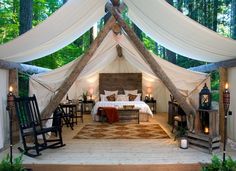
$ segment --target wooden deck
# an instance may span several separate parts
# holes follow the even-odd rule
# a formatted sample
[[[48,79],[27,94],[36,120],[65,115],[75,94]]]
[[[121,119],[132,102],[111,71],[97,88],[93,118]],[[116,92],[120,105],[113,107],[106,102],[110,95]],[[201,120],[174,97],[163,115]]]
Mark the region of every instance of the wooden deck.
[[[81,129],[83,125],[76,126],[74,130],[64,127],[63,132],[64,141],[67,145],[65,147],[57,149],[49,149],[42,152],[42,155],[36,158],[31,158],[24,155],[24,164],[36,164],[35,167],[37,167],[37,164],[43,164],[47,169],[49,165],[62,165],[65,167],[71,164],[71,170],[74,170],[72,165],[81,166],[89,165],[95,167],[96,165],[103,166],[113,165],[117,167],[121,170],[126,170],[123,168],[118,166],[138,165],[143,168],[147,165],[151,166],[155,165],[161,167],[172,164],[183,166],[178,164],[192,164],[199,168],[199,163],[205,163],[210,161],[212,155],[190,148],[185,150],[178,147],[177,141],[174,141],[173,136],[170,132],[171,128],[167,123],[167,115],[163,113],[158,113],[147,123],[140,123],[142,124],[159,123],[162,127],[172,138],[170,139],[137,139],[139,140],[131,139],[96,139],[92,140],[80,139],[73,139],[73,136]],[[236,160],[236,151],[228,150],[228,154]],[[90,115],[85,115],[85,124],[92,122]],[[14,149],[14,156],[19,153],[15,144]],[[6,154],[8,149],[0,154],[0,158]],[[222,156],[222,153],[217,154]]]

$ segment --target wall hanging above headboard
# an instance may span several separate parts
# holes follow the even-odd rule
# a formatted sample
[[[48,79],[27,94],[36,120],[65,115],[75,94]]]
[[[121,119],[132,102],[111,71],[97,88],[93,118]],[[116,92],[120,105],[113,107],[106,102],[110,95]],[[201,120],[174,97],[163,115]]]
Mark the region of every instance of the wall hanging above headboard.
[[[124,92],[124,90],[133,90],[137,89],[139,93],[142,93],[142,73],[100,73],[99,76],[99,94],[104,94],[104,90],[112,91],[117,90],[119,91],[119,94],[123,94]]]

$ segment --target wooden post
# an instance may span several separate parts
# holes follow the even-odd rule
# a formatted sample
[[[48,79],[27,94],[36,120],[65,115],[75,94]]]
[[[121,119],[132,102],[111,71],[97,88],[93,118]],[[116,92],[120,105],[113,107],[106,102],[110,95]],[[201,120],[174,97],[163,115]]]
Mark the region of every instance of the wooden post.
[[[186,99],[185,98],[177,89],[173,83],[161,67],[155,60],[151,54],[145,47],[133,31],[125,22],[122,18],[117,8],[114,7],[109,3],[106,4],[106,9],[113,15],[119,24],[125,31],[128,35],[129,37],[132,41],[135,46],[139,51],[142,55],[141,55],[143,58],[149,65],[152,70],[156,75],[156,76],[162,80],[162,81],[172,94],[178,102],[185,112],[187,114],[194,114],[197,112],[196,111],[191,104],[187,103]]]
[[[219,92],[219,120],[220,118],[219,127],[219,131],[221,136],[221,140],[223,143],[224,137],[224,128],[225,130],[224,121],[225,115],[224,111],[223,98],[223,92],[225,88],[225,83],[227,82],[228,74],[227,69],[225,68],[220,67],[219,70],[220,79]]]
[[[84,54],[78,62],[73,70],[70,74],[64,81],[58,90],[58,91],[56,94],[51,100],[47,106],[43,109],[42,113],[42,117],[49,117],[59,104],[64,96],[65,96],[67,92],[73,84],[79,75],[92,57],[94,53],[100,45],[108,33],[112,28],[115,22],[115,18],[111,17],[106,24],[103,30],[102,29],[96,38],[91,45],[89,50]]]
[[[18,71],[16,69],[13,69],[9,70],[9,86],[12,86],[13,90],[13,94],[17,96],[18,94]],[[19,142],[19,129],[18,122],[15,110],[12,110],[12,118],[13,122],[12,127],[12,134],[13,144],[15,144]]]

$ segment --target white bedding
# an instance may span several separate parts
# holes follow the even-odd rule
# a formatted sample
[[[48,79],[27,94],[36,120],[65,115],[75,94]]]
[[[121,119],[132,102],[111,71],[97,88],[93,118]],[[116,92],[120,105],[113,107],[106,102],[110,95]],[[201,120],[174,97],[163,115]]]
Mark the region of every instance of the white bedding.
[[[91,113],[93,116],[94,117],[97,113],[98,108],[101,107],[111,107],[122,108],[124,104],[125,105],[134,105],[136,109],[137,108],[140,108],[140,113],[145,113],[150,115],[153,116],[152,112],[149,107],[145,102],[141,101],[98,101],[100,102],[96,102],[95,106],[93,108]]]

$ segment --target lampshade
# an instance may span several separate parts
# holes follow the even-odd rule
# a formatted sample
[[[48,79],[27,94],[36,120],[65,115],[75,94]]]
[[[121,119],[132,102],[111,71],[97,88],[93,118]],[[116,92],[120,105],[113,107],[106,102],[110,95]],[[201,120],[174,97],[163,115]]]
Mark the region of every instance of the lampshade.
[[[151,87],[148,87],[147,89],[147,93],[150,94],[152,91]]]
[[[94,93],[94,89],[91,87],[89,90],[89,94],[92,95]]]

